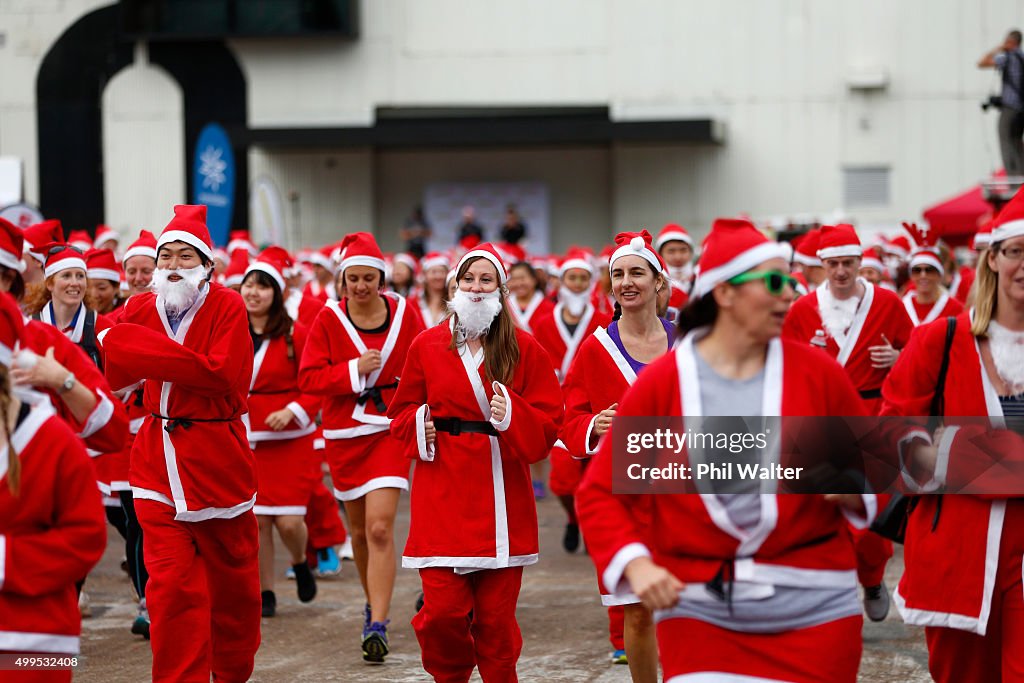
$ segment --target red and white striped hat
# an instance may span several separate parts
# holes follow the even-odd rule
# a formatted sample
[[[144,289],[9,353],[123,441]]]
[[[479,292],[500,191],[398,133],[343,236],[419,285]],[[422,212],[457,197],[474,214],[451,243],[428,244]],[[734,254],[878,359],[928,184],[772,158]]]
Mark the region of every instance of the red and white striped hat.
[[[213,248],[208,228],[206,224],[207,209],[206,205],[175,205],[174,210],[174,216],[164,229],[158,239],[156,247],[158,252],[162,246],[174,242],[182,242],[191,246],[208,259],[213,260]]]
[[[140,230],[139,236],[128,248],[125,252],[122,259],[123,264],[130,258],[136,256],[145,256],[157,260],[156,237],[150,232],[146,230]]]
[[[682,225],[671,223],[664,226],[658,235],[654,243],[656,250],[660,251],[665,244],[672,241],[681,241],[689,245],[693,250],[695,247],[694,241]]]
[[[806,267],[820,267],[823,265],[820,258],[818,258],[817,253],[821,237],[819,229],[812,229],[804,234],[796,240],[796,245],[792,260]]]
[[[789,251],[778,242],[771,241],[749,221],[744,219],[721,218],[716,220],[703,244],[701,260],[696,269],[696,275],[692,294],[693,298],[700,298],[711,292],[716,286],[758,266],[766,261],[776,258],[785,259]]]
[[[277,246],[270,246],[263,250],[258,257],[245,271],[243,278],[256,271],[262,272],[270,276],[277,284],[283,295],[287,290],[284,275],[294,266],[291,256],[284,248]]]
[[[498,251],[492,243],[482,243],[474,247],[465,253],[461,258],[455,270],[457,272],[461,270],[464,264],[473,258],[481,257],[489,261],[496,269],[498,273],[500,284],[506,284],[508,277],[507,269]]]
[[[568,250],[564,259],[559,266],[557,274],[560,279],[568,270],[575,269],[582,269],[592,275],[595,274],[588,255],[582,248],[575,247]]]
[[[44,271],[44,276],[48,278],[62,271],[75,268],[81,269],[85,273],[88,269],[83,253],[78,250],[71,245],[55,244],[44,245],[41,250],[46,256]]]
[[[651,264],[655,271],[660,273],[665,269],[665,265],[659,254],[654,250],[650,233],[646,229],[639,232],[622,232],[616,235],[614,240],[617,245],[609,260],[609,272],[613,268],[616,261],[620,258],[627,256],[639,256]]]
[[[25,269],[25,264],[22,259],[22,255],[24,247],[24,239],[21,230],[5,219],[0,218],[0,265],[22,273]]]
[[[60,220],[50,219],[33,225],[24,230],[23,234],[24,242],[24,248],[23,255],[27,254],[34,258],[41,264],[45,263],[45,254],[35,249],[48,244],[63,244],[65,241],[63,229]]]
[[[864,251],[860,267],[873,269],[883,274],[886,273],[879,247],[872,247]]]
[[[354,266],[366,266],[385,271],[385,263],[383,255],[372,234],[365,232],[357,232],[346,235],[341,244],[340,263],[337,271],[343,273],[348,268]]]
[[[92,279],[108,280],[119,284],[121,277],[121,271],[113,251],[109,249],[92,249],[85,253],[85,258],[87,266],[87,278]]]
[[[95,238],[93,241],[93,247],[97,248],[102,244],[111,240],[118,244],[120,243],[120,235],[110,227],[104,224],[101,224],[96,227]]]
[[[822,259],[850,257],[850,256],[861,257],[864,250],[853,226],[848,224],[839,224],[837,225],[824,225],[820,230],[820,239],[817,251],[818,258]]]

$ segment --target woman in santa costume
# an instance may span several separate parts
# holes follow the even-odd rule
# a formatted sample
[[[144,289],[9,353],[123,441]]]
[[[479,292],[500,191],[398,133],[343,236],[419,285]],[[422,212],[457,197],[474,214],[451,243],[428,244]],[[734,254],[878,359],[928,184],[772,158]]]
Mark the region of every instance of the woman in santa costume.
[[[0,433],[0,653],[40,657],[67,657],[79,655],[80,620],[75,584],[101,559],[106,543],[105,521],[92,465],[78,437],[59,419],[46,396],[37,393],[23,401],[13,392],[9,375],[15,348],[23,328],[23,317],[15,300],[9,294],[0,294],[0,417],[3,423]],[[72,681],[71,667],[64,670],[4,671],[4,681]]]
[[[419,266],[418,260],[410,254],[402,252],[395,255],[391,260],[391,266],[387,274],[388,290],[405,298],[413,298]]]
[[[316,581],[306,560],[307,529],[303,520],[307,503],[317,482],[317,470],[313,454],[314,419],[320,403],[319,397],[301,393],[298,387],[298,370],[308,331],[289,317],[285,309],[283,293],[287,288],[282,274],[291,262],[288,253],[280,247],[268,247],[248,269],[241,284],[241,294],[247,310],[254,347],[253,374],[248,395],[248,413],[243,420],[256,458],[259,487],[254,508],[260,531],[259,558],[263,617],[273,617],[276,611],[276,596],[274,592],[274,550],[273,531],[275,527],[290,554],[300,602],[310,602],[316,595]]]
[[[551,301],[545,298],[543,289],[533,268],[528,262],[521,261],[514,264],[509,271],[508,289],[513,296],[511,302],[513,306],[512,313],[519,325],[528,332],[532,333],[534,324],[537,320],[550,316],[554,305]]]
[[[360,232],[347,235],[342,243],[339,280],[342,284],[342,302],[329,302],[314,323],[300,363],[299,388],[304,392],[324,397],[323,430],[336,497],[345,504],[355,558],[367,600],[362,640],[364,661],[381,664],[388,653],[387,626],[395,573],[394,523],[400,492],[408,489],[409,464],[401,451],[401,445],[390,435],[387,407],[399,382],[402,364],[413,338],[423,329],[417,315],[409,310],[405,298],[384,292],[384,258],[372,235]]]
[[[906,623],[925,627],[931,676],[940,683],[1024,680],[1022,558],[1024,554],[1024,497],[993,495],[932,495],[919,497],[906,525],[905,570],[894,598]],[[907,461],[924,469],[913,473],[921,491],[956,490],[969,483],[982,491],[1003,473],[991,462],[1021,454],[1024,444],[1024,194],[1018,193],[1001,213],[992,232],[992,242],[978,263],[975,307],[957,317],[943,393],[945,416],[991,416],[993,423],[957,425],[952,419],[931,446],[923,442],[912,449]],[[884,415],[929,415],[945,345],[948,321],[941,319],[920,327],[883,387]],[[982,462],[981,472],[971,465]],[[1000,490],[998,482],[990,490]]]
[[[467,682],[476,666],[486,683],[515,681],[522,640],[515,614],[524,567],[538,561],[538,527],[529,466],[544,459],[554,442],[562,411],[561,391],[547,355],[533,337],[515,326],[507,306],[507,270],[494,246],[485,243],[465,253],[457,268],[458,288],[451,303],[453,314],[447,322],[427,330],[414,341],[402,372],[402,381],[388,414],[393,416],[392,433],[405,444],[407,454],[417,460],[412,491],[410,532],[401,564],[420,571],[425,604],[412,620],[421,647],[423,666],[436,682]]]
[[[448,292],[446,278],[451,266],[449,259],[446,255],[436,252],[425,254],[421,262],[423,281],[422,291],[414,298],[418,306],[418,311],[425,328],[432,327],[442,321],[448,314],[447,302],[448,298]]]
[[[573,458],[583,459],[592,457],[615,415],[620,399],[641,371],[670,348],[673,338],[672,325],[657,316],[659,300],[670,284],[663,274],[664,264],[653,249],[651,236],[646,230],[639,233],[620,233],[615,239],[617,247],[610,257],[609,267],[617,319],[584,341],[564,383],[566,415],[559,437]],[[651,615],[635,595],[616,596],[602,589],[602,603],[609,608],[610,630],[614,662],[628,662],[634,681],[651,681],[657,678],[657,648]]]
[[[576,495],[582,528],[606,592],[620,597],[633,593],[655,612],[661,663],[666,681],[855,681],[861,652],[861,615],[857,597],[856,562],[847,520],[866,527],[878,506],[874,496],[774,495],[774,487],[759,491],[758,485],[727,491],[710,488],[699,493],[613,494],[613,438],[605,437]],[[612,434],[626,417],[647,416],[748,415],[752,416],[859,415],[863,408],[848,378],[832,360],[804,345],[779,339],[783,321],[795,294],[784,250],[745,220],[718,219],[707,238],[691,304],[684,312],[680,331],[686,335],[673,351],[653,362],[621,400]],[[684,449],[680,457],[695,458]]]
[[[538,319],[533,335],[548,353],[560,382],[564,383],[574,359],[581,346],[597,329],[607,327],[611,318],[597,312],[590,300],[593,269],[583,249],[570,249],[557,272],[559,282],[557,293],[559,303],[553,307],[551,316]],[[550,454],[551,465],[549,484],[552,493],[557,496],[568,514],[568,519],[563,539],[563,546],[567,552],[576,552],[580,539],[573,495],[582,475],[583,461],[572,457],[561,442],[556,442]]]
[[[915,327],[923,325],[939,319],[959,315],[963,310],[962,304],[951,295],[942,284],[944,270],[937,251],[923,247],[912,252],[910,263],[910,277],[914,287],[902,297],[907,313]]]
[[[150,575],[146,588],[147,605],[152,618],[153,681],[209,681],[211,673],[219,681],[248,681],[260,639],[259,539],[257,522],[251,510],[256,498],[256,467],[243,422],[254,361],[245,306],[237,294],[211,281],[214,254],[206,222],[206,207],[180,205],[157,241],[157,267],[150,292],[130,297],[121,322],[100,335],[107,377],[115,390],[131,391],[144,379],[143,402],[149,413],[140,428],[132,450],[130,477],[136,512],[143,529],[147,568]]]
[[[91,249],[84,254],[87,267],[88,290],[93,303],[93,307],[99,315],[108,316],[123,304],[124,300],[120,295],[120,286],[122,273],[113,251],[106,249]]]

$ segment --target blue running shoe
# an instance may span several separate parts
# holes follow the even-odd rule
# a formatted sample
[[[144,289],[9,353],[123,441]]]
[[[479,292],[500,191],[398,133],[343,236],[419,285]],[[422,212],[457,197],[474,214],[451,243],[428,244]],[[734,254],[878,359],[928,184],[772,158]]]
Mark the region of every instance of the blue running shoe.
[[[333,547],[317,550],[317,558],[318,562],[316,571],[316,575],[321,577],[330,576],[336,576],[340,574],[341,568],[340,558]]]
[[[368,628],[364,629],[362,643],[362,650],[364,662],[372,664],[383,664],[389,652],[387,633],[387,627],[389,620],[382,622],[372,622]]]
[[[611,656],[612,662],[614,664],[628,664],[626,652],[624,649],[620,649],[614,651]]]

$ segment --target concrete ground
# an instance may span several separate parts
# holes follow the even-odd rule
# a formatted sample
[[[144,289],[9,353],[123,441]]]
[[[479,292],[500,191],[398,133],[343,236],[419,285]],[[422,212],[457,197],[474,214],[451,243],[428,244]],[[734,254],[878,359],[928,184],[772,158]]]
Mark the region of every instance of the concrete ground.
[[[384,666],[373,667],[362,663],[360,648],[363,596],[353,563],[345,562],[340,578],[320,580],[318,598],[308,605],[297,602],[293,582],[282,579],[287,560],[278,544],[279,581],[275,587],[278,599],[277,617],[263,620],[262,645],[257,655],[253,682],[315,681],[429,681],[420,665],[418,645],[409,623],[419,589],[417,572],[399,569],[395,590],[390,635],[392,653]],[[565,517],[557,501],[549,498],[539,502],[541,545],[541,562],[526,570],[517,614],[525,640],[519,670],[521,681],[588,682],[629,682],[628,667],[610,664],[605,611],[600,604],[593,567],[585,554],[567,555],[560,546]],[[136,609],[129,580],[119,567],[124,545],[112,528],[109,548],[85,586],[92,600],[93,617],[83,620],[82,662],[74,677],[80,682],[144,681],[150,678],[151,657],[148,642],[128,632]],[[903,625],[894,608],[885,622],[865,624],[860,681],[881,683],[928,681],[923,631]],[[397,527],[399,553],[408,529],[408,498],[403,496]],[[900,551],[888,567],[887,584],[893,588],[902,569]]]

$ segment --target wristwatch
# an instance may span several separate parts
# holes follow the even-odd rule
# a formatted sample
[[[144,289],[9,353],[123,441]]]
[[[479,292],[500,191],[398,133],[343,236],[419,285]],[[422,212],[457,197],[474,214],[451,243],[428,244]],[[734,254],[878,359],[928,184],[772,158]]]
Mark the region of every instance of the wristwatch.
[[[58,394],[63,394],[68,392],[72,390],[75,386],[77,380],[73,373],[69,373],[69,374],[58,388],[57,390]]]

